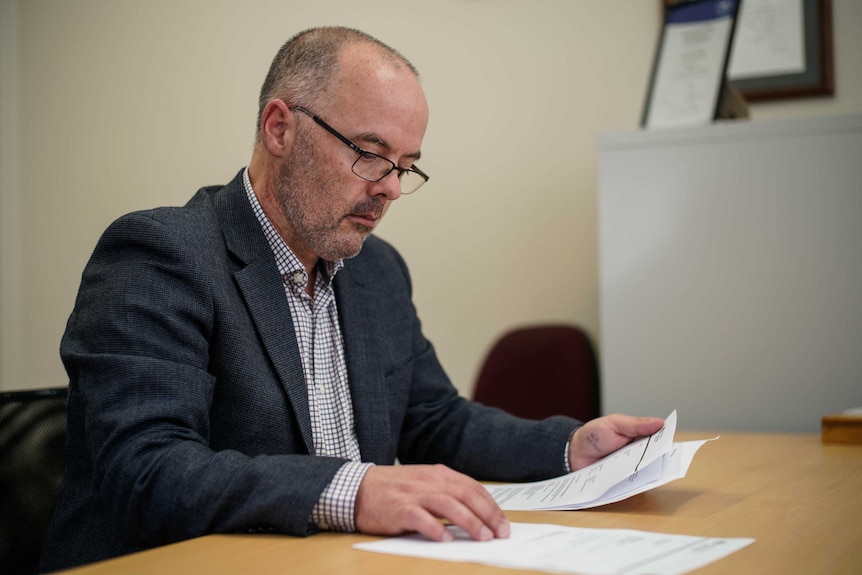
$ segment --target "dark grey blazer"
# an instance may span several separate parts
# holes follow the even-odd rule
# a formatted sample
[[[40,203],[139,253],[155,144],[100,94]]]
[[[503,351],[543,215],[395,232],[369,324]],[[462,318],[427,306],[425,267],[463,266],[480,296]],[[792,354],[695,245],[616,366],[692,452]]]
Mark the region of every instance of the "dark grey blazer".
[[[310,512],[343,460],[314,456],[305,380],[288,306],[274,258],[250,206],[239,175],[228,186],[203,188],[183,208],[163,208],[126,215],[107,228],[83,274],[80,290],[61,345],[61,354],[70,378],[68,465],[62,492],[43,554],[42,570],[56,570],[214,532],[271,531],[301,536],[311,533]],[[391,245],[371,236],[357,257],[347,261],[335,282],[358,440],[363,460],[380,464],[441,462],[480,479],[513,481],[534,480],[562,474],[565,443],[578,422],[564,417],[529,423],[462,399],[451,385],[421,327],[411,299],[411,283],[405,263]]]

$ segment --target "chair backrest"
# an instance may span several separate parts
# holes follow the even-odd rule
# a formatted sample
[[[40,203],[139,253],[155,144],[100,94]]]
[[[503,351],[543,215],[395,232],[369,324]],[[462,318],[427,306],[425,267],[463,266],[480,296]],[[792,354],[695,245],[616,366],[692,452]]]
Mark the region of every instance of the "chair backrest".
[[[36,573],[43,541],[58,497],[66,462],[66,388],[0,392],[0,573],[7,575],[30,574]]]
[[[601,415],[599,369],[593,344],[585,332],[575,325],[538,325],[513,329],[501,337],[492,347],[481,368],[472,398],[483,404],[501,408],[517,416],[532,419],[541,419],[553,415],[568,415],[585,422]]]

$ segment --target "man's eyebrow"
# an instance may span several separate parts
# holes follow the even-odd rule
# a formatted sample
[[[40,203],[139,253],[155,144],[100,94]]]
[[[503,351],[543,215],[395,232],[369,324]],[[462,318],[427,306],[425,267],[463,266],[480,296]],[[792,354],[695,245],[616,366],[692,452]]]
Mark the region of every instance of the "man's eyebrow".
[[[375,133],[365,133],[360,135],[355,139],[358,141],[367,144],[371,144],[379,146],[387,150],[391,150],[391,146],[381,137]],[[404,155],[404,157],[410,158],[415,161],[421,158],[421,151],[417,151]]]

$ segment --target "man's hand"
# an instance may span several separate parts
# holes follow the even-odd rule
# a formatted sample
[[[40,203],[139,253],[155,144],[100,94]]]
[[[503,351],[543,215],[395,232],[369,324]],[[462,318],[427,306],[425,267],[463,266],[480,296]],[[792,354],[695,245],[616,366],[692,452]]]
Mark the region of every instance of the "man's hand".
[[[452,537],[440,518],[464,529],[473,539],[485,541],[495,537],[504,538],[509,536],[509,524],[502,511],[486,489],[476,481],[443,465],[405,465],[401,466],[372,466],[366,473],[359,488],[355,508],[355,521],[358,531],[371,534],[392,535],[415,531],[437,541],[449,541]]]
[[[571,439],[569,447],[569,462],[573,471],[584,467],[619,449],[637,438],[655,433],[663,426],[664,420],[660,418],[634,417],[626,415],[614,414],[594,419],[577,429]]]

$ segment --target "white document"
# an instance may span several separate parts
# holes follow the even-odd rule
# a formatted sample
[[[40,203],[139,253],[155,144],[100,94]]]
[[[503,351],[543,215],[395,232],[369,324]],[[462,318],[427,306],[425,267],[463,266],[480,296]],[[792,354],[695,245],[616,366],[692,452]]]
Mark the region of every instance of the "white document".
[[[391,554],[442,560],[478,563],[497,566],[562,573],[578,573],[582,575],[679,575],[713,562],[753,543],[753,538],[721,538],[688,536],[619,529],[590,529],[543,524],[511,523],[511,537],[483,542],[473,540],[461,529],[449,526],[456,539],[445,543],[432,541],[419,535],[412,535],[353,545],[356,549]]]
[[[654,434],[631,443],[591,465],[566,475],[548,480],[528,483],[484,485],[503,510],[569,510],[590,508],[618,501],[654,488],[685,476],[696,452],[707,440],[673,443],[678,414],[674,411],[666,418],[664,427]]]

